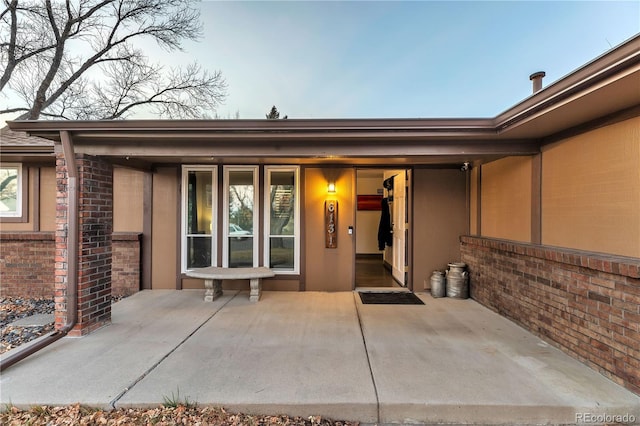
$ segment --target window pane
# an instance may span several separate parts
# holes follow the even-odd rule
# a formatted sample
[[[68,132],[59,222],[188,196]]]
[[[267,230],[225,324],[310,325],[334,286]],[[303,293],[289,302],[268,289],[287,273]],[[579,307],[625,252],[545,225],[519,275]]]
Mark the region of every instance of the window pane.
[[[212,171],[188,171],[188,194],[187,217],[187,234],[212,234],[212,206],[213,202],[212,183]]]
[[[229,267],[253,267],[253,237],[233,237],[229,236]]]
[[[294,270],[295,239],[291,237],[270,237],[270,256],[269,267],[275,269]]]
[[[16,167],[2,167],[0,170],[0,215],[17,215],[18,211],[18,168]]]
[[[270,235],[294,235],[295,227],[295,171],[275,171],[271,172],[270,189]]]
[[[235,225],[241,230],[246,231],[248,235],[253,235],[254,188],[253,185],[253,171],[229,171],[229,220],[230,228]]]
[[[187,237],[187,269],[188,269],[212,266],[212,237]]]

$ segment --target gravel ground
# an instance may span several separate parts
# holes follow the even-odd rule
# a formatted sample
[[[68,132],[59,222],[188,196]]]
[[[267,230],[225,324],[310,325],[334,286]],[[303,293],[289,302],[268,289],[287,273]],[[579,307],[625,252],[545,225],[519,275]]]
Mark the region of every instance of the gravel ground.
[[[0,328],[2,332],[0,342],[0,354],[4,353],[12,349],[37,338],[54,330],[54,323],[52,322],[42,326],[12,326],[10,324],[17,320],[36,314],[52,314],[54,311],[54,303],[52,299],[40,298],[25,298],[3,297],[0,300]],[[123,297],[112,297],[112,303],[119,301]]]
[[[43,326],[32,326],[26,327],[9,325],[15,321],[36,314],[51,314],[54,310],[54,303],[52,299],[39,298],[35,299],[4,297],[0,299],[0,328],[2,332],[0,343],[0,354],[21,345],[53,330],[54,326],[52,322]]]

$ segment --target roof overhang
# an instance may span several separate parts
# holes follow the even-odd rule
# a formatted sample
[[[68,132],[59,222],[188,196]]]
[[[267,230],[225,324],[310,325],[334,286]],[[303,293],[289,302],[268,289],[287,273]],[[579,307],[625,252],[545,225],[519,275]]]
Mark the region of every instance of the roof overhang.
[[[156,120],[96,121],[16,121],[8,123],[11,129],[58,142],[62,131],[70,132],[77,152],[119,158],[143,158],[150,162],[210,162],[214,161],[237,162],[257,161],[266,163],[287,161],[303,163],[322,162],[361,164],[432,164],[459,163],[463,161],[484,162],[511,155],[531,155],[539,152],[542,145],[554,140],[555,136],[617,114],[639,115],[640,95],[640,34],[533,95],[494,118],[448,119],[297,119],[275,120]]]

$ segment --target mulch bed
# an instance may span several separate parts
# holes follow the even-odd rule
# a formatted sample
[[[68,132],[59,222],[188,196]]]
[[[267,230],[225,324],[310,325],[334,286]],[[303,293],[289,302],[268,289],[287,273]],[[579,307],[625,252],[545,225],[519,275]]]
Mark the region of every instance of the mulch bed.
[[[312,416],[307,418],[280,416],[251,415],[231,413],[221,408],[189,406],[179,405],[175,407],[162,406],[150,409],[119,409],[111,411],[106,411],[88,408],[77,404],[63,407],[36,406],[28,410],[21,410],[15,407],[4,407],[7,411],[0,414],[0,424],[11,426],[26,425],[146,425],[248,425],[259,426],[275,425],[308,426],[357,426],[356,422],[335,421],[317,416]]]

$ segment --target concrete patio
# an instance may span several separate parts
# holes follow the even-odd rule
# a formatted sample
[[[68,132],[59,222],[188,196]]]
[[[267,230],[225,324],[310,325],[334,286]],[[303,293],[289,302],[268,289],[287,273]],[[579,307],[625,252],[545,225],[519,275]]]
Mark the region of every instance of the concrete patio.
[[[628,415],[640,420],[640,398],[617,385],[514,324],[471,300],[433,299],[429,294],[418,294],[426,305],[363,305],[356,293],[264,292],[260,303],[249,303],[247,293],[226,291],[220,300],[204,303],[202,290],[164,291],[142,291],[113,305],[113,324],[83,338],[64,338],[3,372],[0,380],[1,402],[22,407],[76,403],[103,408],[154,406],[173,396],[203,405],[215,405],[249,413],[313,415],[372,423],[574,424],[582,413],[594,416]]]

